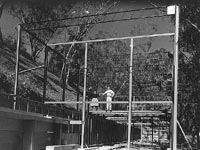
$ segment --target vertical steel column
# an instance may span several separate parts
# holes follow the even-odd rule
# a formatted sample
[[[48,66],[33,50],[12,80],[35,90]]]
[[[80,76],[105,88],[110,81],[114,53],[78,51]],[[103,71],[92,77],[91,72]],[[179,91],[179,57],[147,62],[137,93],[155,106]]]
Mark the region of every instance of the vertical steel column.
[[[130,150],[131,136],[131,120],[132,114],[131,116],[132,111],[131,113],[132,109],[132,73],[133,57],[133,39],[131,39],[131,43],[130,48],[131,46],[130,57],[130,61],[129,76],[129,108],[128,112],[129,110],[128,115],[128,144],[127,142],[128,146],[128,150]]]
[[[173,107],[174,105],[173,112],[173,150],[176,150],[177,148],[177,112],[178,96],[178,43],[179,27],[179,6],[176,6],[176,10],[175,23],[175,32],[174,49],[174,103]]]
[[[17,97],[16,97],[18,93],[18,88],[17,90],[18,86],[18,82],[19,70],[19,63],[20,55],[19,57],[20,53],[21,38],[21,26],[19,23],[17,26],[17,44],[16,55],[16,59],[15,74],[15,80],[14,89],[14,93],[15,97],[14,98],[13,107],[14,111],[16,109],[16,105]]]
[[[160,124],[158,124],[158,142],[160,142]]]
[[[86,125],[87,133],[86,131],[87,136],[86,134],[87,139],[87,143],[85,144],[90,145],[90,130],[88,129],[90,129],[89,116],[87,114],[86,121],[87,122]]]
[[[102,142],[103,140],[103,129],[102,131],[103,127],[103,121],[101,117],[100,131],[100,144],[104,143]]]
[[[45,47],[45,51],[44,64],[44,77],[43,90],[43,103],[45,101],[46,97],[46,92],[47,78],[47,73],[48,59],[48,47]]]
[[[89,121],[90,125],[90,144],[92,144],[92,118],[91,116]]]
[[[104,127],[105,122],[106,121],[102,120],[102,139],[101,143],[105,143],[104,142],[105,137],[104,139],[105,132],[105,125]]]
[[[92,124],[92,135],[91,138],[92,136],[91,143],[92,144],[94,144],[94,117],[92,117],[92,122],[91,120]]]
[[[173,115],[174,117],[173,112],[174,106],[172,103],[172,115],[169,126],[169,130],[170,140],[170,149],[172,150],[173,144]]]
[[[67,133],[70,133],[70,121],[69,121],[67,125],[68,126]],[[70,115],[68,115],[68,120],[72,119],[70,117]]]
[[[86,100],[86,88],[87,74],[87,59],[88,47],[88,43],[85,43],[85,55],[84,70],[84,90],[83,94],[82,109],[82,127],[81,142],[81,149],[83,149],[84,143],[85,126],[85,114]]]
[[[63,76],[65,76],[60,78],[64,78],[63,81],[63,88],[62,97],[62,101],[65,101],[65,94],[66,82],[67,78],[66,71],[66,57],[67,53],[65,50],[64,56],[65,54],[65,59],[63,60],[64,62],[64,70],[63,68],[64,72],[63,70],[64,74]]]
[[[97,123],[97,119],[95,117],[95,143],[93,144],[97,144],[97,131],[98,133],[97,129],[98,131],[97,125],[98,127]]]
[[[98,119],[96,119],[96,126],[95,124],[96,128],[96,134],[95,138],[96,138],[95,144],[98,144]]]
[[[80,93],[79,95],[80,91],[79,87],[80,85],[80,64],[78,67],[78,74],[77,87],[77,102],[79,101]],[[76,107],[78,108],[76,108],[78,112],[79,108],[79,104],[78,103]]]
[[[73,134],[74,132],[74,126],[76,125],[72,124],[71,126],[71,130]],[[74,118],[74,114],[72,112],[72,119],[75,120]]]
[[[139,142],[142,142],[142,130],[143,132],[142,127],[143,129],[142,122],[142,116],[141,119],[141,132],[140,133],[141,137],[141,141]]]
[[[63,89],[62,96],[62,101],[65,101],[65,95],[66,81],[66,60],[64,60],[65,65],[63,71],[64,69],[64,74],[63,72],[64,76],[63,74],[64,77],[60,77],[65,79],[61,80],[63,81],[63,87],[62,91]]]
[[[61,145],[62,143],[61,144],[62,139],[61,134],[62,136],[62,126],[64,125],[60,124],[58,125],[59,127],[59,135],[58,144]]]
[[[151,132],[152,136],[151,134],[152,138],[151,136],[152,140],[152,146],[153,144],[153,136],[154,138],[153,133],[153,116],[151,119],[152,127],[151,125],[152,129],[152,134]]]

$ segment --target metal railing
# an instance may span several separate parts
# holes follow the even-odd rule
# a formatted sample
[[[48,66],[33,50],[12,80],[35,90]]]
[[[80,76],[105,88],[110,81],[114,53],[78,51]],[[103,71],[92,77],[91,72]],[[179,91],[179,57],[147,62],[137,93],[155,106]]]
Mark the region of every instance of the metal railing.
[[[11,108],[13,108],[13,95],[8,94],[4,93],[0,93],[0,107]]]
[[[74,119],[78,117],[79,119],[81,116],[81,112],[76,111],[72,109],[67,108],[63,105],[58,106],[52,105],[45,105],[44,103],[37,101],[31,100],[27,98],[24,98],[10,94],[4,93],[0,93],[0,107],[8,108],[13,109],[14,99],[15,96],[16,98],[16,103],[15,110],[18,110],[26,112],[38,113],[40,114],[52,116],[59,117],[63,118]]]

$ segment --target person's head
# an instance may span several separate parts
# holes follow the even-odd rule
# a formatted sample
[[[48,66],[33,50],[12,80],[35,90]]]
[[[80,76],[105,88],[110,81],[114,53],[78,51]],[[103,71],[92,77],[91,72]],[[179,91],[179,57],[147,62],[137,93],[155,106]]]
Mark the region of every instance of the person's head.
[[[108,85],[107,89],[110,90],[110,87]]]
[[[98,92],[94,91],[94,95],[95,94]]]

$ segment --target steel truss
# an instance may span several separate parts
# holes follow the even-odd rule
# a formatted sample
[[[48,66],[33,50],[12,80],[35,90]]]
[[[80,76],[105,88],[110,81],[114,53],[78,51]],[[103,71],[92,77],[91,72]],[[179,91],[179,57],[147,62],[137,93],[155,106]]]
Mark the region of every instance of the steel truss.
[[[21,73],[26,72],[40,68],[44,68],[44,75],[45,81],[44,79],[43,96],[43,100],[45,104],[56,104],[77,103],[82,103],[82,126],[81,145],[81,149],[83,149],[84,145],[85,123],[86,122],[85,117],[86,110],[85,107],[87,103],[91,103],[86,101],[87,67],[88,43],[89,44],[90,43],[108,41],[122,40],[127,39],[125,40],[130,40],[130,50],[129,83],[129,101],[124,102],[120,102],[123,103],[128,104],[129,108],[127,112],[125,113],[128,113],[128,149],[130,149],[131,137],[131,128],[132,112],[131,107],[132,109],[132,104],[141,103],[143,102],[139,102],[135,101],[135,97],[132,95],[133,91],[132,87],[133,81],[133,49],[134,45],[133,40],[136,39],[148,38],[153,37],[174,36],[174,55],[173,60],[174,58],[174,65],[173,63],[174,68],[174,72],[173,76],[174,80],[174,94],[173,101],[174,99],[173,106],[173,135],[171,138],[172,146],[171,144],[171,149],[176,150],[177,148],[177,118],[178,84],[178,38],[179,16],[179,7],[175,5],[175,33],[166,33],[147,35],[132,36],[126,37],[116,38],[100,39],[96,40],[76,41],[72,42],[60,43],[46,44],[44,41],[40,39],[27,29],[25,28],[21,28],[25,25],[18,24],[18,41],[17,39],[16,61],[15,80],[14,95],[18,94],[17,90],[18,86],[19,66],[20,42],[21,44],[21,32],[24,31],[36,38],[41,43],[46,46],[45,52],[45,56],[44,65],[30,69],[22,71]],[[62,61],[66,61],[64,56],[52,48],[50,47],[53,45],[73,45],[76,44],[83,44],[85,45],[84,74],[84,80],[83,101],[81,102],[45,102],[46,94],[46,90],[47,68],[47,59],[48,51],[52,51],[58,55],[64,60]],[[162,103],[160,102],[155,102],[145,101],[142,103]],[[15,108],[16,100],[15,98],[14,105],[14,110]],[[132,20],[136,19],[140,18],[131,18]],[[107,103],[105,102],[98,102],[101,103]],[[144,17],[140,19],[148,18]],[[168,103],[173,103],[171,102],[165,102]],[[118,103],[116,102],[111,102],[114,103]],[[152,16],[155,17],[157,16]],[[65,90],[64,88],[63,91]]]

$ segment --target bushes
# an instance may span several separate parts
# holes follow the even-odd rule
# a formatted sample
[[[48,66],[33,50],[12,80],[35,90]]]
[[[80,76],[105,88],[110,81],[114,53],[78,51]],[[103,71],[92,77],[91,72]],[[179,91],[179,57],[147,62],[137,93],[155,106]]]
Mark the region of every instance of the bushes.
[[[19,92],[18,94],[19,96],[24,98],[28,98],[35,101],[41,102],[42,100],[42,98],[40,94],[34,91],[36,90],[33,89],[29,86],[22,84],[21,84],[17,87],[19,87],[18,93]]]
[[[9,82],[7,77],[4,73],[0,72],[0,90],[1,92],[10,93],[12,92],[12,84]]]
[[[18,95],[21,97],[25,98],[29,98],[33,100],[40,101],[42,100],[42,98],[40,94],[30,87],[30,85],[25,84],[21,83],[23,84],[19,84],[18,87]],[[15,84],[11,82],[8,78],[5,73],[1,72],[0,73],[0,92],[5,93],[9,93],[9,94],[13,93],[14,90],[12,85],[13,85]]]

